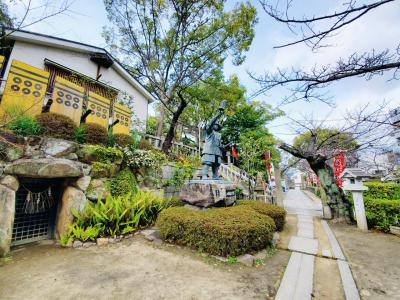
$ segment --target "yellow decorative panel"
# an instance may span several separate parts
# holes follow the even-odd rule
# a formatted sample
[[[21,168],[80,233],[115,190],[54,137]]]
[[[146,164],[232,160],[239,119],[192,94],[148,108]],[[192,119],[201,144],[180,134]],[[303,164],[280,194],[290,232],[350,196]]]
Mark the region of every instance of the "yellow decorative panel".
[[[47,89],[49,73],[19,61],[13,59],[1,103],[1,108],[2,112],[12,109],[19,109],[17,110],[31,116],[40,115],[43,104],[44,97]]]
[[[52,96],[53,102],[51,106],[50,111],[56,113],[65,115],[69,117],[79,126],[82,113],[83,100],[84,92],[84,88],[58,76],[57,75],[54,85]]]
[[[92,92],[89,92],[87,105],[87,109],[89,109],[92,111],[86,119],[86,123],[96,123],[108,128],[110,115],[110,106],[111,100],[110,100]]]
[[[0,55],[0,72],[1,72],[4,66],[5,58],[5,57]]]
[[[126,106],[116,103],[114,104],[113,117],[113,121],[120,120],[117,124],[113,126],[113,134],[129,134],[130,129],[131,125],[131,110]]]

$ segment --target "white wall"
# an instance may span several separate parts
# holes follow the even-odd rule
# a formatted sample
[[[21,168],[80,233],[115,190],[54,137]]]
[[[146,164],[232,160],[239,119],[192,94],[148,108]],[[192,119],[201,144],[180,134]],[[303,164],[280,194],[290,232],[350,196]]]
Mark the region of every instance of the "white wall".
[[[6,69],[5,78],[7,77],[12,60],[16,59],[41,69],[44,69],[44,59],[48,59],[92,78],[95,79],[97,72],[97,65],[90,60],[90,55],[87,53],[73,51],[41,45],[24,42],[20,41],[16,41],[14,46]],[[101,68],[100,73],[102,74],[100,81],[120,90],[126,93],[134,99],[133,111],[142,123],[146,123],[148,112],[148,100],[136,88],[117,72],[114,66],[107,69]],[[3,91],[5,84],[1,85]]]

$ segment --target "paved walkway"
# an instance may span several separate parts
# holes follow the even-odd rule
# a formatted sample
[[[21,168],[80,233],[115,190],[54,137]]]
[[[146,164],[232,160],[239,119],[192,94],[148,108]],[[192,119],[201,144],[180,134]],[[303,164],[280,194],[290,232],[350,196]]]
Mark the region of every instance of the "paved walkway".
[[[316,272],[316,259],[336,260],[337,264],[330,267],[333,271],[329,270],[324,270],[335,274],[335,268],[338,269],[338,274],[340,274],[340,280],[337,280],[338,287],[332,290],[339,291],[338,295],[330,295],[330,299],[348,299],[355,300],[360,299],[357,289],[348,264],[334,235],[326,221],[322,220],[322,205],[318,198],[304,191],[298,190],[290,190],[285,194],[284,205],[288,215],[297,215],[297,234],[291,237],[287,248],[292,252],[288,265],[285,272],[275,299],[280,300],[286,300],[311,299],[315,293],[314,283],[329,281],[329,278],[316,278],[320,273],[322,277],[323,271]]]

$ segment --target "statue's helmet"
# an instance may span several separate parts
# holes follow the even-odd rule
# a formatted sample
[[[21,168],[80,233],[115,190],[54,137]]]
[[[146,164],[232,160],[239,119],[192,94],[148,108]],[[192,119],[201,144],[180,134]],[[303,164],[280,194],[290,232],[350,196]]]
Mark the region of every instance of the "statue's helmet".
[[[213,127],[213,130],[218,131],[220,131],[222,127],[219,123],[215,123]]]

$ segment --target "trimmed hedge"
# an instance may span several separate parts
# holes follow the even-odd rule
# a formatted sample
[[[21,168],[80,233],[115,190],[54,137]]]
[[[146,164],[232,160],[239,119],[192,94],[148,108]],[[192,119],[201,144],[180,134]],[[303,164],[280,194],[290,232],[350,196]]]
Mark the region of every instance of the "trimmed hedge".
[[[132,144],[132,138],[130,135],[126,134],[115,134],[112,136],[113,140],[114,144],[115,144],[121,147],[130,146],[128,145]]]
[[[94,123],[86,123],[81,126],[84,128],[85,143],[90,144],[92,144],[97,145],[95,144],[107,145],[108,143],[108,133],[106,128],[98,124]]]
[[[258,213],[249,207],[243,206],[202,210],[192,210],[182,207],[173,207],[166,209],[160,213],[157,221],[157,225],[163,238],[170,242],[195,248],[213,255],[228,256],[236,256],[266,248],[271,242],[275,228],[274,221],[269,217]]]
[[[36,115],[36,120],[39,124],[42,129],[41,131],[42,135],[61,139],[70,140],[75,138],[75,131],[77,127],[72,119],[64,115],[53,113],[47,112],[49,113],[43,113],[37,116]]]
[[[363,184],[369,188],[368,190],[363,192],[364,197],[376,199],[400,200],[400,184],[395,184],[380,182],[366,182]]]
[[[270,217],[274,220],[276,226],[276,230],[278,231],[282,231],[285,223],[286,211],[282,208],[278,206],[272,204],[268,204],[263,202],[252,200],[243,200],[236,202],[240,205],[245,205],[250,207],[257,212],[261,214],[266,215]]]
[[[110,182],[110,191],[112,196],[122,196],[131,193],[133,194],[137,192],[138,188],[137,189],[137,184],[134,176],[130,170],[128,169],[124,169],[117,174],[117,176],[113,177]]]
[[[378,199],[364,198],[364,202],[366,213],[367,221],[370,228],[374,227],[383,231],[388,232],[390,231],[390,226],[400,226],[400,201],[396,200]]]

